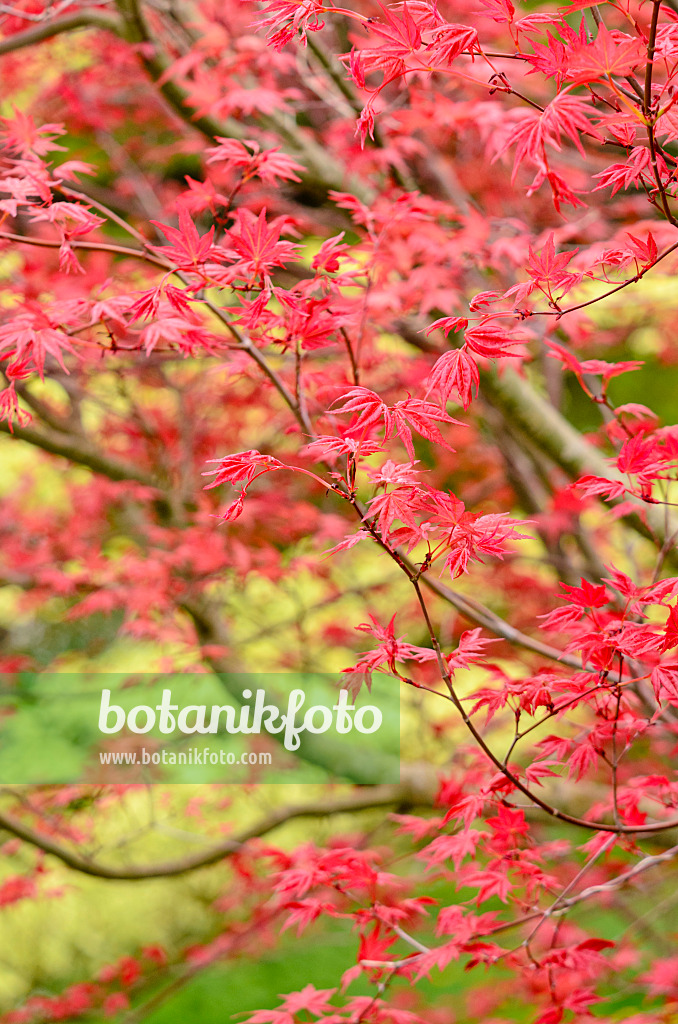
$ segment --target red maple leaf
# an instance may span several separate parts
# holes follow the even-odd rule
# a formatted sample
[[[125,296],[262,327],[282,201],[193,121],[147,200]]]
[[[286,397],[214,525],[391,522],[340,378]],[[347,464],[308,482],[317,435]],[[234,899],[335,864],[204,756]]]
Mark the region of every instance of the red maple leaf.
[[[487,358],[497,358],[516,357],[517,353],[510,351],[511,346],[524,344],[524,338],[516,338],[510,335],[504,327],[489,321],[485,321],[465,331],[465,342],[469,349],[478,355]]]
[[[171,244],[168,246],[154,247],[155,251],[165,256],[180,269],[191,271],[203,266],[209,260],[222,258],[224,254],[223,250],[213,247],[213,242],[215,229],[213,225],[206,235],[200,236],[191,217],[185,205],[178,205],[178,217],[179,225],[178,229],[155,221],[150,222],[160,229]]]
[[[240,258],[234,269],[242,276],[255,278],[267,275],[268,271],[298,258],[298,245],[281,239],[281,233],[287,224],[288,218],[279,216],[268,224],[264,207],[256,217],[249,209],[239,208],[236,213],[236,223],[228,237],[229,243]]]
[[[464,347],[444,353],[435,363],[428,378],[428,392],[437,391],[444,405],[455,392],[465,411],[469,406],[474,396],[477,396],[479,387],[479,371],[476,363],[469,351]]]
[[[670,609],[668,618],[665,627],[665,638],[661,650],[664,652],[678,646],[678,606],[675,605]]]
[[[616,75],[623,76],[630,74],[634,69],[647,60],[647,47],[638,36],[629,36],[617,31],[611,32],[602,24],[594,42],[579,47],[573,52],[570,67],[575,83],[580,84],[601,80],[606,80]]]

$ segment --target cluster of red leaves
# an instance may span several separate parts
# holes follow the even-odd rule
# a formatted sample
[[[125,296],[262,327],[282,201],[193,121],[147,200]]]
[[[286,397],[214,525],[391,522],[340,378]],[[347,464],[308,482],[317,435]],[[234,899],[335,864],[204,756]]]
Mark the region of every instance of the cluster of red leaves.
[[[74,984],[58,995],[52,996],[41,995],[30,998],[24,1006],[5,1015],[6,1024],[30,1024],[34,1021],[61,1021],[79,1019],[96,1011],[110,1019],[129,1009],[130,1005],[128,990],[132,990],[142,977],[167,963],[167,956],[160,946],[150,946],[141,950],[139,957],[124,956],[116,963],[102,968],[97,981]]]
[[[452,719],[427,723],[430,736],[452,745],[431,817],[400,813],[383,847],[357,836],[286,850],[260,845],[231,861],[240,886],[217,903],[226,923],[217,937],[183,952],[192,969],[263,947],[282,931],[347,920],[357,931],[356,958],[335,989],[305,988],[250,1016],[251,1024],[450,1022],[450,1011],[416,1003],[416,982],[456,961],[507,969],[512,982],[468,1003],[468,1019],[503,1020],[516,990],[533,1009],[533,1023],[588,1022],[619,971],[653,998],[631,1019],[637,1024],[667,1024],[677,997],[672,956],[652,965],[629,937],[613,943],[579,921],[575,907],[597,897],[612,904],[618,890],[677,853],[646,846],[678,819],[678,783],[672,763],[678,729],[678,593],[672,508],[678,474],[678,432],[640,402],[614,403],[616,382],[643,365],[614,351],[623,329],[599,329],[598,304],[675,262],[678,34],[671,4],[608,3],[587,20],[585,3],[520,12],[510,1],[361,3],[352,11],[311,0],[219,5],[203,0],[185,37],[156,9],[145,43],[93,34],[77,89],[66,72],[39,97],[35,116],[18,111],[3,120],[0,177],[1,240],[16,253],[0,322],[0,419],[19,437],[93,471],[72,481],[67,501],[45,508],[19,486],[2,499],[3,581],[20,590],[24,615],[63,601],[69,618],[118,614],[124,631],[218,672],[227,652],[222,581],[237,594],[258,577],[274,583],[310,571],[339,603],[341,589],[327,564],[359,566],[365,540],[410,587],[408,600],[374,586],[359,632],[372,646],[361,652],[340,610],[322,635],[347,651],[342,681],[356,697],[377,672],[446,704]],[[56,996],[38,995],[5,1018],[9,1024],[119,1013],[165,956],[151,948]],[[590,443],[531,384],[541,365],[547,384],[573,377],[605,421]],[[113,141],[111,161],[126,155],[109,206],[104,189],[80,181],[96,171],[56,142],[69,132]],[[192,171],[179,186],[152,170],[140,181],[135,167],[168,156],[167,137],[178,132]],[[144,81],[138,59],[186,117],[170,120],[155,91],[142,111],[115,100]],[[32,872],[0,882],[0,907],[36,897]],[[607,535],[629,525],[651,542],[639,557]],[[674,322],[659,325],[660,356],[675,363]],[[8,40],[24,38],[23,6],[2,25]],[[36,665],[32,651],[19,651],[0,662],[7,669]],[[475,624],[466,630],[445,616],[445,600]],[[547,580],[529,564],[537,549],[553,570]],[[590,527],[601,499],[611,506],[603,527]],[[448,895],[440,905],[425,890],[434,880]],[[149,136],[125,149],[135,121]],[[347,993],[358,978],[372,986],[368,996]],[[452,729],[462,724],[471,745],[460,749]],[[558,605],[554,572],[566,578]],[[555,647],[533,634],[539,621]],[[57,101],[66,125],[50,121]],[[574,831],[548,832],[546,820]],[[169,58],[157,72],[161,42]]]

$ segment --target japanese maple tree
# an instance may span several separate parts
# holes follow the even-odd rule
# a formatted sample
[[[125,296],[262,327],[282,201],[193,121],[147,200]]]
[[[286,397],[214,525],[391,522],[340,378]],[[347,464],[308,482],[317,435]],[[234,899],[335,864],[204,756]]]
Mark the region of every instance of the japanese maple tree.
[[[401,783],[365,786],[359,769],[317,754],[338,783],[300,803],[279,786],[273,809],[245,827],[228,814],[228,788],[206,791],[182,812],[172,854],[161,859],[105,838],[105,821],[137,793],[129,784],[23,788],[2,793],[0,827],[7,835],[0,908],[39,898],[55,876],[143,882],[220,866],[219,927],[178,952],[153,941],[58,992],[27,992],[3,1019],[11,1024],[143,1013],[145,990],[230,958],[261,955],[285,934],[353,928],[354,952],[328,990],[309,983],[249,1017],[250,1024],[590,1021],[668,1024],[678,1012],[678,960],[669,926],[648,934],[647,916],[670,908],[678,826],[678,518],[678,431],[659,385],[676,364],[674,279],[678,261],[678,4],[670,0],[522,4],[504,0],[362,0],[349,9],[312,0],[22,1],[0,7],[0,59],[8,99],[0,129],[0,352],[3,453],[27,460],[3,490],[0,578],[10,597],[1,667],[5,673],[64,667],[69,651],[40,652],[36,623],[99,623],[105,646],[129,636],[164,670],[330,670],[359,703],[374,685],[403,689],[404,727]],[[470,971],[462,999],[449,1001],[427,983],[458,962]],[[326,820],[307,842],[287,841],[281,827],[298,818]]]

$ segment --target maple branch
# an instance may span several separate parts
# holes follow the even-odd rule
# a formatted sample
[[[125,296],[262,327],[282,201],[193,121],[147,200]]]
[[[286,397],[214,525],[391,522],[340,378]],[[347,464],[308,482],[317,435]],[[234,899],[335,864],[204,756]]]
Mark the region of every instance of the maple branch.
[[[15,33],[0,40],[0,56],[31,46],[61,34],[83,28],[96,28],[105,30],[121,36],[123,31],[123,27],[120,19],[111,14],[97,8],[85,8],[83,9],[36,25],[28,29]]]
[[[74,249],[104,252],[127,256],[148,262],[165,270],[172,269],[172,265],[163,259],[143,250],[102,242],[91,242],[74,240],[69,242],[70,247]],[[63,243],[59,240],[43,239],[33,236],[21,235],[0,230],[0,239],[45,248],[60,248]]]
[[[362,104],[353,89],[350,80],[346,76],[345,68],[339,63],[325,50],[317,39],[315,33],[309,33],[306,40],[307,47],[327,74],[345,100],[347,101],[353,113],[359,115],[362,109]],[[394,180],[398,185],[411,191],[419,187],[420,183],[409,176],[405,177],[400,169],[392,161],[389,166]],[[385,148],[385,143],[379,127],[375,123],[371,139],[375,146],[381,149]]]
[[[297,400],[289,390],[282,379],[270,365],[265,357],[246,335],[239,331],[228,320],[219,309],[208,303],[213,312],[216,312],[238,339],[240,346],[257,364],[274,386],[293,413],[302,429],[310,439],[315,436],[312,425],[304,405]]]
[[[15,439],[24,441],[51,454],[60,456],[103,475],[114,481],[133,481],[162,492],[163,488],[153,476],[131,463],[123,462],[105,455],[85,440],[51,430],[38,431],[31,427],[14,425],[12,431],[7,422],[1,421],[0,430],[6,434],[11,434]]]
[[[647,58],[643,102],[643,112],[645,117],[647,134],[654,176],[661,199],[662,209],[666,218],[673,226],[678,227],[678,223],[671,212],[668,202],[668,198],[661,177],[658,165],[657,158],[654,122],[652,115],[652,85],[654,57],[661,0],[654,0],[647,47]]]
[[[442,651],[420,588],[418,578],[412,581],[430,637],[432,647],[436,654],[440,673],[447,687],[451,701],[458,711],[465,725],[482,751],[515,788],[528,798],[532,803],[550,816],[579,828],[616,834],[649,834],[670,830],[678,827],[678,818],[673,818],[668,821],[639,825],[622,825],[617,821],[612,824],[591,821],[569,814],[554,807],[537,795],[514,774],[508,766],[507,759],[503,760],[495,754],[475,725],[456,692],[452,676],[446,666],[442,655]]]
[[[622,831],[623,827],[590,822],[571,815],[554,807],[537,795],[514,774],[505,762],[495,754],[477,728],[464,707],[462,701],[458,695],[450,672],[444,661],[441,648],[430,617],[418,580],[412,582],[429,634],[432,647],[435,652],[440,672],[449,693],[450,699],[459,713],[466,727],[481,750],[507,780],[534,804],[550,816],[581,828],[609,831]]]
[[[678,242],[673,244],[659,254],[653,263],[645,267],[634,276],[594,298],[557,311],[545,310],[535,310],[530,312],[530,317],[537,316],[544,316],[555,317],[558,321],[565,315],[591,306],[637,283],[662,260],[678,249]]]
[[[188,93],[167,75],[170,65],[169,60],[160,53],[158,42],[152,37],[138,0],[116,0],[120,18],[96,9],[86,9],[35,26],[0,41],[0,55],[18,50],[75,29],[88,27],[105,29],[134,44],[149,44],[157,51],[150,56],[146,50],[139,50],[141,63],[171,108],[186,124],[200,132],[211,142],[219,135],[244,140],[249,132],[234,118],[219,121],[207,115],[197,115],[191,106]],[[327,178],[327,188],[343,185],[343,173],[331,163],[325,151],[310,140],[303,140],[281,118],[269,116],[269,121],[313,166],[316,171],[322,166]]]
[[[522,632],[477,600],[453,590],[434,577],[424,575],[421,580],[425,586],[454,607],[470,621],[484,627],[508,642],[565,666],[580,670],[583,666],[581,660]],[[13,435],[39,448],[85,466],[114,480],[133,480],[161,490],[159,483],[129,464],[110,459],[94,448],[71,437],[60,440],[52,434],[40,433],[29,427],[14,426]],[[229,324],[224,312],[208,302],[209,307],[237,334],[243,348],[257,363],[272,382],[307,433],[309,440],[316,436],[305,410],[300,409],[284,383],[269,365],[260,351],[234,325]],[[400,560],[400,568],[405,567],[413,576],[416,572],[414,564],[402,549],[396,549]],[[11,434],[8,424],[0,421],[0,430],[7,434]],[[356,502],[356,509],[362,520],[366,510]],[[204,618],[201,625],[212,627]],[[192,616],[197,609],[186,608]],[[387,552],[393,550],[384,545]]]
[[[16,393],[22,399],[23,403],[33,410],[42,422],[53,430],[65,435],[70,435],[72,432],[71,426],[64,420],[58,417],[50,407],[45,402],[33,395],[25,384],[16,386]],[[5,382],[5,386],[9,386],[10,382],[4,370],[2,370],[2,378]]]
[[[578,894],[563,901],[561,906],[568,908],[599,893],[611,892],[622,887],[642,873],[660,864],[665,863],[675,858],[678,854],[678,845],[674,845],[662,853],[654,855],[648,855],[627,871],[608,882],[595,885],[589,887]]]
[[[318,62],[327,73],[339,91],[348,102],[355,113],[360,114],[362,106],[346,76],[344,68],[334,60],[332,56],[328,54],[316,38],[314,32],[307,35],[306,43],[309,50],[314,55]],[[375,125],[375,142],[377,134]]]
[[[183,858],[147,865],[118,866],[100,863],[54,840],[51,836],[42,834],[6,812],[0,810],[0,829],[58,859],[69,868],[85,875],[108,880],[140,881],[148,879],[183,875],[199,869],[213,865],[238,852],[253,839],[261,837],[291,821],[306,818],[318,818],[395,805],[412,806],[420,803],[431,804],[433,794],[426,795],[405,782],[371,787],[365,790],[332,800],[325,799],[296,806],[280,808],[233,837],[222,841],[201,852]]]
[[[425,586],[455,608],[470,621],[487,629],[511,644],[525,649],[561,665],[580,671],[584,666],[581,660],[522,632],[480,602],[453,590],[434,577],[423,575],[420,580]],[[51,434],[40,433],[31,428],[14,426],[14,436],[48,452],[61,456],[114,480],[132,480],[161,490],[157,482],[131,465],[108,458],[99,451],[71,437],[60,439]],[[199,608],[194,602],[186,601],[184,607],[202,630],[210,634],[210,642],[215,642],[215,617]],[[399,567],[406,570],[410,578],[417,574],[415,566],[403,550],[396,549]],[[226,669],[216,659],[208,659],[216,672],[222,677]],[[6,423],[0,423],[0,429],[8,435],[10,431]],[[389,554],[393,553],[390,546],[380,543]],[[362,519],[365,510],[361,507],[356,508]],[[289,401],[293,403],[292,396],[288,394]],[[375,539],[379,539],[375,530]]]
[[[204,304],[224,325],[242,348],[259,366],[282,397],[309,438],[313,436],[313,429],[305,408],[293,396],[282,379],[270,365],[264,356],[250,340],[215,303],[205,299]],[[78,241],[70,242],[71,248],[106,252],[133,257],[147,262],[176,274],[185,283],[189,282],[187,276],[176,269],[171,262],[143,250],[105,243]],[[0,238],[36,246],[50,248],[60,248],[62,243],[57,240],[48,240],[0,231]],[[98,202],[97,207],[111,216],[113,212]],[[141,238],[132,228],[128,227],[129,232]],[[113,215],[114,220],[120,220]]]
[[[221,122],[208,115],[198,115],[192,107],[188,94],[177,82],[167,76],[170,66],[170,60],[161,53],[158,41],[152,37],[140,4],[135,0],[117,0],[118,17],[97,8],[88,8],[44,22],[0,40],[0,56],[16,51],[79,28],[96,28],[109,31],[133,44],[147,44],[155,49],[149,56],[148,49],[138,48],[139,58],[149,76],[171,108],[186,124],[200,132],[211,142],[219,135],[243,140],[249,135],[247,129],[232,117]],[[269,115],[261,121],[268,121],[307,161],[309,169],[325,188],[338,188],[344,185],[344,170],[332,161],[325,150],[311,139],[304,137],[279,115]]]
[[[208,115],[197,115],[191,107],[188,95],[172,78],[166,77],[171,63],[160,51],[158,42],[152,37],[140,4],[135,0],[116,0],[116,4],[124,26],[124,36],[128,41],[137,45],[140,62],[171,108],[186,124],[200,132],[208,139],[212,141],[219,135],[242,139],[246,137],[246,130],[232,118],[220,122]]]
[[[484,627],[508,642],[565,666],[582,669],[582,661],[522,632],[477,600],[453,590],[434,577],[424,575],[421,580],[425,586],[454,607],[470,621]],[[158,482],[132,465],[109,458],[93,447],[68,435],[59,439],[55,433],[39,432],[32,428],[15,425],[12,436],[48,452],[68,459],[114,480],[133,480],[163,491]],[[296,404],[292,396],[255,346],[243,346],[278,388],[288,404],[296,411]],[[402,550],[398,549],[402,567],[406,567],[413,575],[416,571],[414,564]],[[213,629],[213,625],[191,605],[186,607],[192,617],[200,616],[203,628]],[[8,424],[0,421],[0,429],[6,434],[11,434]],[[309,438],[316,436],[309,426]],[[358,508],[361,519],[365,510]],[[223,667],[216,670],[223,673]]]
[[[503,366],[500,373],[493,367],[479,368],[482,396],[534,443],[537,447],[572,478],[588,474],[628,483],[626,477],[609,464],[601,452],[588,442],[556,408],[539,393],[529,380],[509,367]],[[678,531],[678,522],[674,517],[667,520],[663,510],[657,505],[647,503],[631,495],[626,495],[638,508],[638,513],[625,513],[622,518],[638,533],[646,539],[659,539],[663,545]],[[431,345],[421,343],[418,332],[402,320],[395,328],[402,339],[426,352],[432,351]],[[639,280],[635,277],[597,298],[558,313],[546,312],[533,314],[559,317],[565,313],[583,308],[629,286]],[[667,549],[666,557],[675,565],[678,561],[678,554]],[[656,262],[678,249],[677,242],[661,254]],[[436,589],[427,577],[422,577],[427,586]],[[511,641],[526,646],[521,639],[515,638]],[[479,624],[486,625],[477,618]]]
[[[532,803],[552,817],[572,825],[589,830],[614,832],[657,831],[678,826],[678,820],[637,829],[632,826],[608,825],[604,823],[591,822],[568,814],[553,807],[527,787],[491,749],[471,719],[456,691],[451,674],[445,664],[441,648],[420,585],[421,572],[416,572],[397,549],[393,549],[384,539],[376,526],[363,517],[366,528],[375,540],[397,564],[405,574],[413,587],[428,631],[432,649],[435,653],[440,673],[449,693],[449,698],[459,713],[466,727],[484,754],[518,791],[522,792]],[[362,507],[353,496],[349,496],[352,505],[360,512]]]
[[[480,602],[454,591],[438,580],[428,575],[422,575],[423,584],[453,606],[471,621],[488,629],[496,635],[511,643],[559,663],[579,670],[583,667],[581,660],[527,635],[511,625]],[[208,304],[219,317],[240,340],[252,357],[256,359],[273,382],[288,405],[305,428],[310,440],[316,436],[307,416],[302,418],[302,413],[290,392],[271,370],[259,350],[232,324],[221,310]],[[390,555],[394,557],[400,569],[405,571],[410,579],[417,575],[415,565],[401,548],[394,549],[384,542],[378,531],[366,523],[368,529],[377,543]],[[352,496],[346,496],[364,523],[366,508]]]
[[[626,478],[595,448],[525,379],[509,368],[503,368],[500,376],[495,369],[481,370],[481,389],[487,399],[498,408],[558,465],[574,478],[589,474],[627,483]],[[638,514],[624,514],[624,519],[643,537],[658,537],[662,542],[678,528],[678,524],[669,518],[669,529],[667,534],[665,512],[657,506],[649,505],[629,494],[626,498],[638,506]]]
[[[344,779],[357,784],[372,785],[379,779],[403,778],[403,771],[410,774],[410,785],[429,787],[431,780],[430,771],[417,764],[403,765],[399,758],[386,752],[372,752],[369,761],[365,758],[363,749],[357,744],[350,746],[345,741],[323,734],[309,734],[305,737],[303,746],[295,755],[308,763],[321,768],[335,778]],[[219,609],[204,594],[197,597],[184,596],[178,604],[192,619],[201,647],[227,648],[229,638]],[[232,659],[210,653],[202,656],[231,696],[241,704],[246,702],[243,692],[247,687],[246,673],[239,672]],[[281,745],[284,739],[283,734],[277,732],[272,738]],[[267,695],[270,705],[277,706],[275,698]]]
[[[86,442],[70,437],[57,436],[56,432],[37,432],[34,428],[14,426],[14,436],[48,452],[59,455],[102,474],[113,480],[132,480],[157,489],[164,496],[168,495],[154,479],[135,467],[104,456]],[[358,783],[371,784],[381,771],[383,777],[392,777],[399,770],[402,779],[402,766],[386,754],[380,761],[373,758],[368,764],[361,758],[359,749],[348,750],[345,744],[328,742],[326,737],[309,735],[305,742],[303,756],[309,763],[320,766],[334,775]],[[215,608],[205,600],[186,598],[179,603],[193,621],[202,643],[226,646],[226,637],[221,617]],[[205,659],[236,699],[242,699],[242,689],[233,680],[233,664],[211,655]],[[430,783],[430,778],[421,776],[421,766],[409,766],[411,791],[422,785],[425,792]],[[8,423],[0,422],[0,430],[7,434],[11,433]]]
[[[358,514],[365,527],[376,542],[393,560],[413,584],[419,581],[454,607],[469,620],[487,629],[508,642],[566,666],[579,670],[584,667],[582,661],[575,656],[565,653],[522,632],[482,604],[474,599],[454,591],[439,580],[425,573],[421,574],[413,562],[401,547],[393,548],[384,540],[376,526],[365,519],[366,509],[353,495],[347,495],[349,501]]]
[[[589,858],[573,878],[556,898],[554,902],[543,912],[538,922],[521,944],[527,949],[537,933],[548,919],[556,912],[559,907],[565,903],[568,893],[572,891],[583,877],[595,864],[603,854],[607,852],[616,841],[617,836],[611,835],[598,849],[593,852]]]
[[[307,413],[300,403],[296,401],[282,379],[270,365],[264,356],[244,333],[234,324],[226,313],[210,300],[205,300],[204,304],[220,321],[237,341],[239,346],[256,362],[277,390],[297,419],[302,429],[312,438],[313,429]],[[70,242],[71,248],[106,252],[133,257],[147,262],[176,274],[183,283],[188,283],[188,278],[169,261],[144,250],[105,243],[78,241]],[[36,246],[50,248],[60,248],[62,243],[57,240],[49,240],[0,231],[0,238]],[[96,203],[96,207],[119,223],[120,219],[102,204]],[[126,229],[136,237],[143,238],[134,229],[125,224]],[[67,194],[80,195],[72,190],[64,190]]]
[[[549,482],[545,477],[542,453],[536,451],[531,444],[525,442],[524,436],[517,438],[511,425],[499,411],[488,405],[485,420],[506,468],[507,477],[522,507],[529,516],[538,516],[534,529],[543,546],[546,558],[561,581],[577,585],[582,574],[565,552],[561,537],[553,537],[541,519],[546,512],[550,493]],[[605,571],[601,563],[596,568],[596,576]],[[576,537],[574,524],[569,532]],[[587,561],[587,572],[591,568]]]
[[[520,631],[480,602],[466,595],[454,591],[434,577],[424,574],[420,581],[428,588],[454,607],[469,620],[486,628],[497,636],[502,638],[512,645],[518,646],[564,666],[579,670],[584,667],[581,660],[575,656],[563,652],[547,644]],[[405,564],[414,572],[414,565],[400,549],[399,554]]]
[[[552,817],[577,827],[589,830],[621,834],[636,834],[660,832],[678,827],[678,818],[639,826],[614,824],[590,821],[567,813],[554,807],[537,795],[516,776],[502,759],[496,755],[472,721],[456,691],[451,674],[445,664],[441,648],[420,587],[421,572],[413,573],[398,550],[391,548],[374,525],[366,520],[365,526],[372,536],[404,572],[414,589],[428,631],[432,649],[435,653],[440,673],[449,693],[449,698],[459,713],[466,727],[482,751],[507,780],[536,806]],[[361,508],[354,498],[349,498],[354,507]]]
[[[161,49],[159,41],[153,37],[138,0],[115,0],[125,26],[125,35],[129,42],[147,45],[139,50],[140,59],[146,71],[175,113],[188,125],[201,132],[208,140],[213,141],[219,136],[245,140],[252,131],[232,117],[221,122],[208,115],[198,115],[192,105],[188,93],[170,76],[171,62]],[[324,190],[345,188],[345,170],[332,159],[325,148],[298,130],[292,119],[275,112],[259,117],[263,127],[272,127],[280,137],[299,154],[306,165],[302,180],[320,185]],[[351,185],[358,195],[367,198],[370,191],[358,182],[352,180]],[[148,55],[148,47],[153,47],[152,55]]]
[[[553,906],[547,913],[552,917],[562,917],[572,908],[596,895],[610,893],[622,888],[639,875],[661,864],[673,860],[678,854],[678,846],[673,846],[660,854],[646,856],[629,870],[607,882],[591,886],[572,896],[563,898],[564,892],[557,901],[557,906]],[[543,917],[544,910],[536,910],[510,921],[503,922],[489,929],[473,933],[469,937],[469,941],[476,939],[482,941],[488,937],[521,927]],[[378,960],[361,962],[366,965],[378,967],[382,969],[398,970],[415,965],[419,957],[436,951],[427,949],[396,961]],[[580,870],[575,882],[582,876]],[[574,882],[567,886],[568,892],[571,888]]]

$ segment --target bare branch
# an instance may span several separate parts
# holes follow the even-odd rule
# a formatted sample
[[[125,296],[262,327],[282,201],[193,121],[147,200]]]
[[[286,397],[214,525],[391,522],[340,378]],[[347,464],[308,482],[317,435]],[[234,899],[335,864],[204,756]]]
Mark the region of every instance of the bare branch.
[[[28,29],[15,33],[0,40],[0,56],[31,46],[64,33],[69,32],[82,28],[93,28],[106,30],[118,35],[122,35],[123,25],[119,18],[103,10],[96,8],[84,8],[84,9],[36,25]]]
[[[0,828],[36,848],[56,858],[68,867],[82,874],[109,880],[141,881],[147,879],[182,875],[216,864],[242,849],[245,844],[272,831],[293,820],[305,818],[317,818],[396,805],[409,806],[418,803],[432,803],[433,791],[428,795],[406,783],[376,786],[332,800],[326,799],[298,806],[281,808],[231,838],[218,843],[207,850],[187,857],[155,864],[120,867],[100,863],[55,841],[51,835],[44,834],[26,825],[16,817],[5,812],[0,812]]]
[[[161,491],[162,487],[154,477],[136,466],[107,456],[86,441],[79,438],[49,430],[39,431],[33,428],[14,425],[12,432],[6,422],[0,422],[0,430],[45,451],[65,458],[77,464],[82,465],[115,481],[134,481]]]

